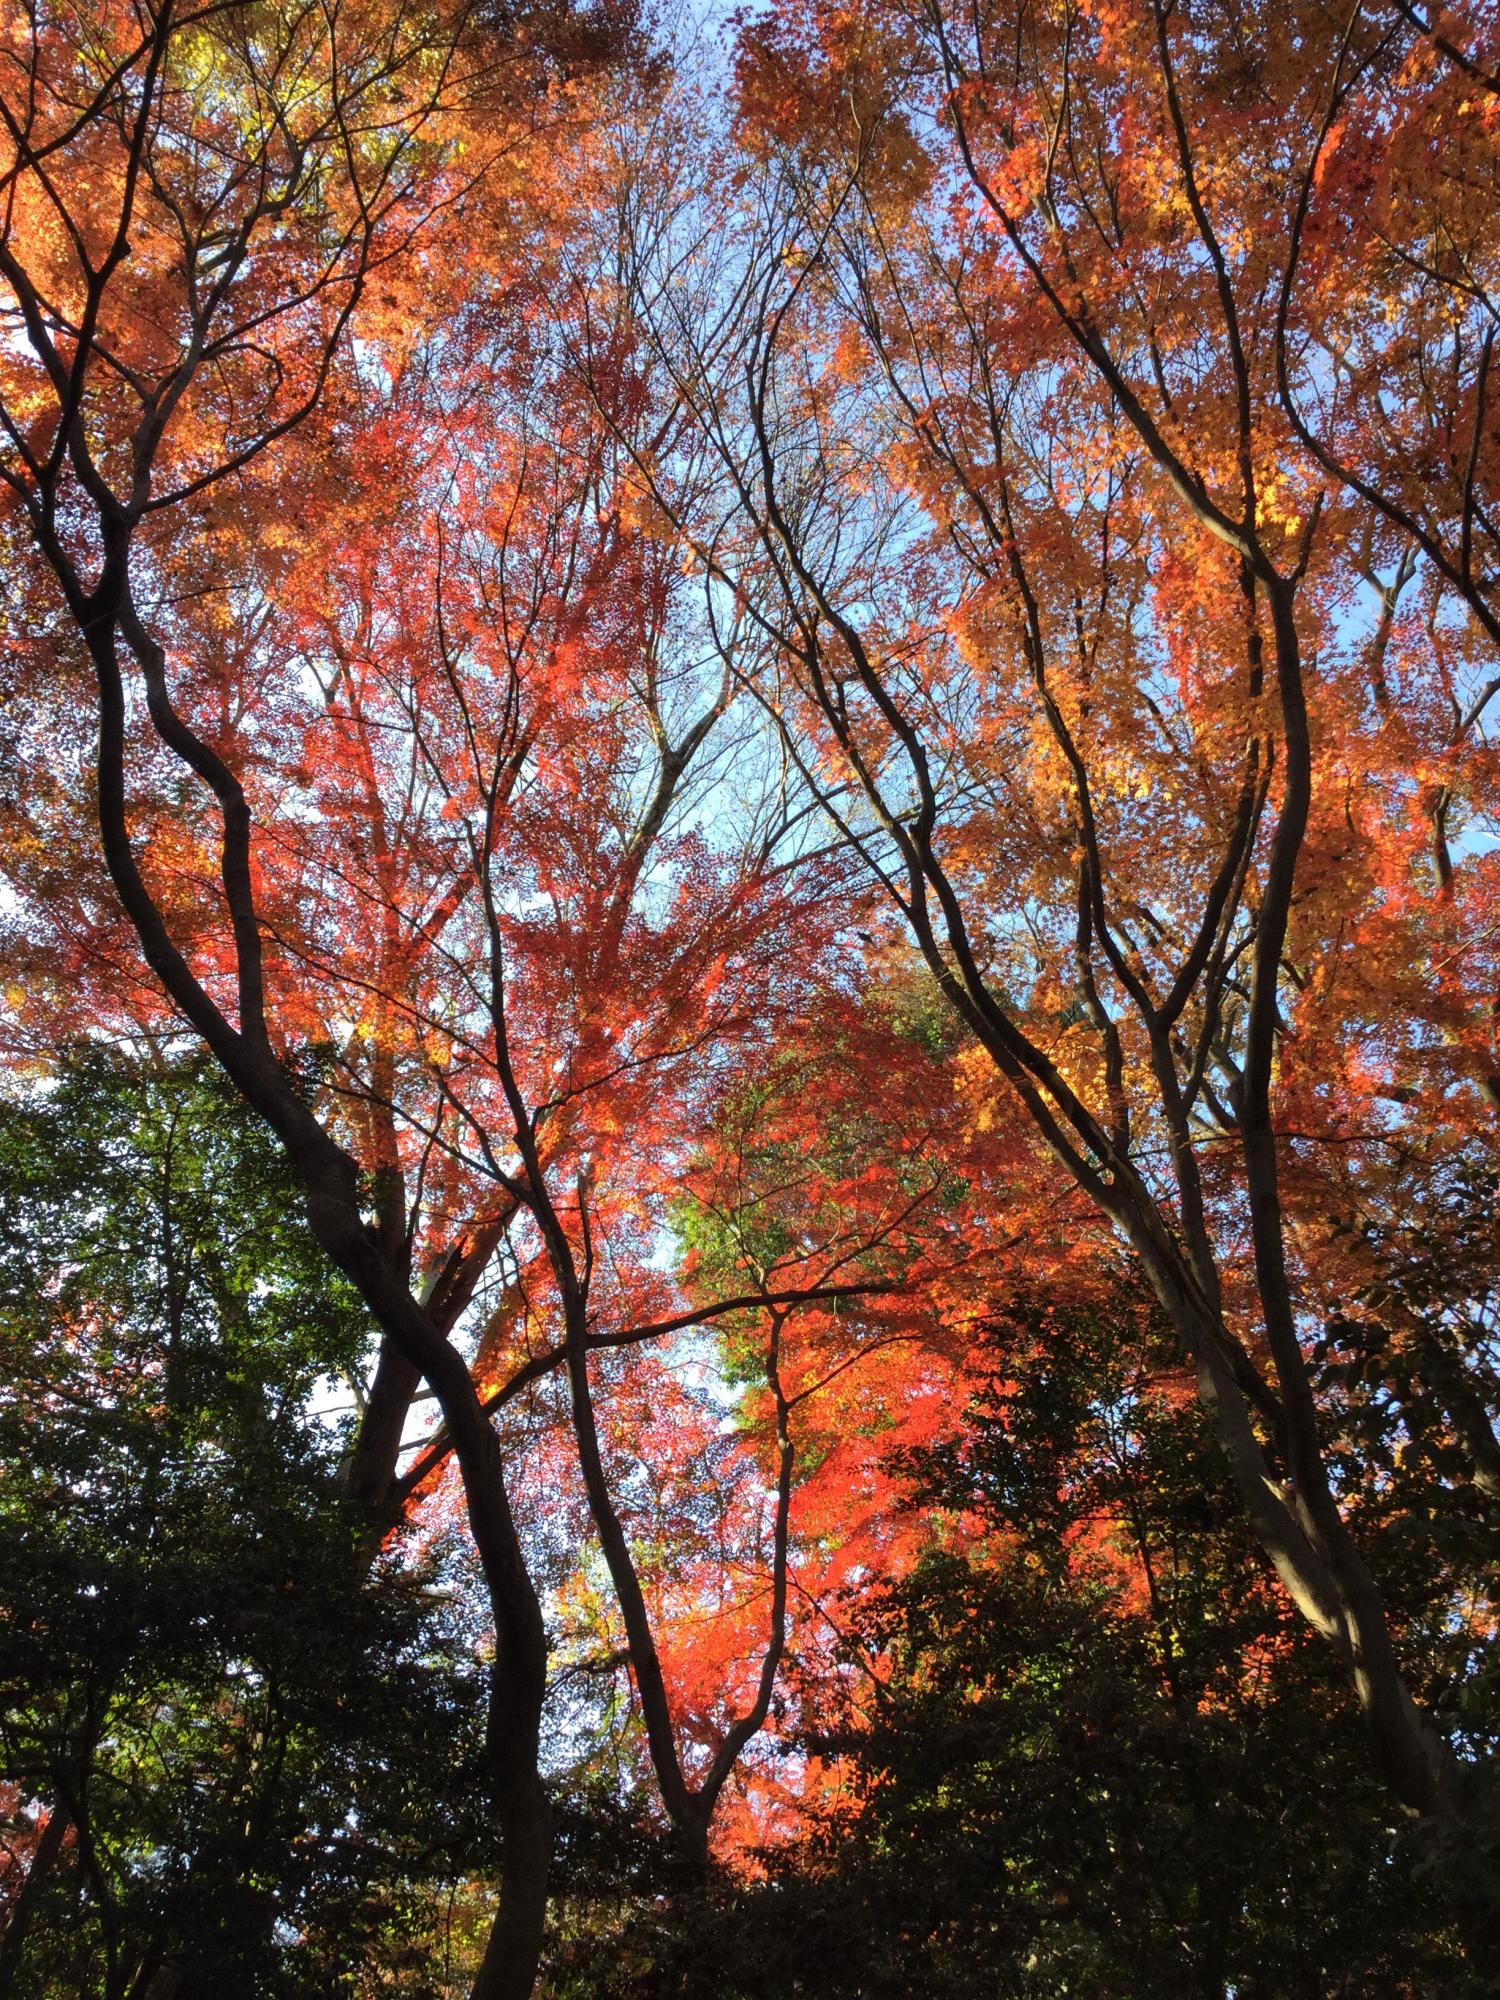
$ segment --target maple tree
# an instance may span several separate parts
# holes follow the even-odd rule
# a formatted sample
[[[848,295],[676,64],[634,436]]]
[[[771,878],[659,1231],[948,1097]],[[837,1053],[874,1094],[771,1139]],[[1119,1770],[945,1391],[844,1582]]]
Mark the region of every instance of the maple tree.
[[[1360,76],[1397,91],[1416,128],[1452,115],[1487,162],[1493,107],[1425,87],[1431,40],[1389,10],[1248,21],[1205,6],[778,10],[746,23],[740,57],[742,140],[758,161],[750,200],[741,156],[722,150],[706,216],[692,176],[641,185],[627,283],[651,317],[656,356],[720,454],[725,478],[713,494],[642,458],[637,469],[762,635],[758,689],[847,844],[861,854],[994,1078],[970,1071],[975,1095],[1013,1091],[1069,1175],[1139,1256],[1212,1410],[1247,1512],[1289,1595],[1350,1674],[1387,1781],[1415,1814],[1485,1815],[1486,1781],[1413,1701],[1370,1554],[1356,1535],[1308,1352],[1317,1321],[1353,1278],[1340,1240],[1395,1221],[1466,1147],[1485,1145],[1481,1098],[1492,1064],[1491,755],[1477,726],[1494,691],[1477,605],[1493,472],[1483,276],[1465,257],[1494,236],[1469,205],[1460,243],[1404,177],[1395,207],[1349,164],[1331,290],[1359,333],[1318,319],[1307,229],[1332,130],[1309,106],[1347,108]],[[1358,344],[1384,395],[1392,264],[1417,271],[1430,226],[1463,306],[1444,322],[1455,364],[1402,421],[1445,426],[1450,456],[1419,531],[1345,462],[1340,426],[1371,430],[1342,374]],[[1450,1475],[1484,1484],[1495,1408],[1488,1369],[1458,1361]],[[1415,830],[1424,814],[1437,825],[1436,899]],[[1453,181],[1432,199],[1475,204],[1467,151]],[[1403,616],[1402,590],[1419,577],[1428,615]],[[1418,373],[1430,358],[1417,331],[1399,352]]]
[[[250,799],[213,738],[224,726],[185,717],[153,615],[150,546],[175,510],[195,508],[316,410],[352,312],[370,275],[443,196],[423,155],[460,74],[462,29],[400,9],[366,18],[348,47],[337,15],[309,11],[139,15],[127,10],[57,26],[13,11],[6,26],[19,77],[7,78],[6,240],[2,267],[23,344],[8,355],[6,485],[62,595],[97,677],[97,820],[112,881],[154,973],[249,1100],[275,1128],[302,1178],[315,1231],[443,1399],[465,1469],[468,1507],[499,1630],[490,1734],[505,1848],[506,1889],[477,1991],[530,1991],[545,1887],[546,1813],[534,1765],[546,1656],[541,1614],[518,1543],[496,1446],[465,1365],[409,1291],[399,1250],[370,1236],[361,1214],[356,1164],[308,1107],[272,1042],[254,884]],[[136,852],[128,793],[127,746],[138,718],[218,810],[234,1023],[186,957]],[[127,687],[121,651],[143,678],[144,715]]]
[[[796,1309],[869,1288],[841,1268],[672,1313],[651,1259],[653,1221],[675,1185],[673,1163],[739,1042],[752,1054],[798,1006],[830,930],[825,873],[776,868],[777,787],[728,843],[684,826],[685,800],[719,783],[733,676],[692,653],[676,553],[616,488],[609,440],[567,380],[542,306],[554,219],[519,189],[541,146],[576,143],[587,183],[587,125],[546,36],[496,81],[493,31],[475,18],[362,20],[358,54],[346,57],[337,20],[293,14],[122,20],[115,59],[33,26],[22,35],[35,88],[14,107],[7,276],[26,338],[9,357],[11,529],[37,552],[22,648],[43,725],[24,747],[38,784],[13,803],[14,881],[43,924],[21,999],[37,1035],[87,987],[101,1023],[129,1033],[161,1008],[132,965],[131,931],[162,989],[287,1150],[318,1242],[365,1302],[384,1340],[348,1462],[349,1488],[384,1525],[422,1504],[433,1475],[455,1462],[495,1625],[487,1739],[503,1850],[498,1907],[475,1993],[530,1992],[542,1935],[552,1815],[539,1767],[549,1641],[514,1496],[530,1450],[544,1476],[576,1480],[603,1551],[665,1811],[701,1861],[715,1803],[768,1712],[783,1642],[791,1452],[781,1446],[768,1564],[771,1604],[747,1686],[736,1653],[673,1701],[624,1496],[646,1427],[618,1438],[615,1414],[670,1392],[660,1364],[624,1353],[601,1384],[598,1359],[758,1305],[778,1338]],[[52,841],[83,809],[95,811],[123,927],[90,867],[60,870]],[[80,649],[96,678],[98,740],[92,775],[58,751],[86,736]],[[441,1431],[402,1466],[413,1402],[424,1379],[441,1410]],[[97,242],[79,223],[102,171],[120,207]],[[752,1571],[746,1604],[727,1597],[720,1623],[741,1633],[762,1592]],[[678,1395],[672,1449],[712,1418]],[[491,1418],[526,1394],[529,1410],[502,1433]],[[559,1415],[573,1435],[566,1467],[554,1448]],[[44,678],[61,667],[64,698],[50,708]],[[46,610],[46,571],[68,615]]]

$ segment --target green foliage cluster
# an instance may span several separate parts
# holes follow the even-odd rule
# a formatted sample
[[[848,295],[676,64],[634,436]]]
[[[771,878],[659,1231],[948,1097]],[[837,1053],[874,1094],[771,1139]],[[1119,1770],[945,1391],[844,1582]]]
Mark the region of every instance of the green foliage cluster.
[[[428,1994],[448,1890],[489,1861],[472,1663],[421,1568],[387,1559],[340,1492],[341,1426],[316,1414],[320,1379],[353,1368],[368,1335],[354,1300],[320,1261],[273,1143],[204,1067],[94,1055],[62,1071],[48,1090],[0,1109],[0,1738],[10,1921],[0,1948],[0,1990],[33,2000],[167,2000],[210,1994],[266,2000],[372,1990]]]

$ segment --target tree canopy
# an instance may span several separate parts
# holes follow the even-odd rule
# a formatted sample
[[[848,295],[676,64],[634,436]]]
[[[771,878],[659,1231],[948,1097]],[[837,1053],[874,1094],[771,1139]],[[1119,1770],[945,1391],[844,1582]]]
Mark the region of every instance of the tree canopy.
[[[0,866],[4,866],[0,1467],[0,1993],[465,1995],[1480,1994],[1500,1947],[1496,1581],[1500,1511],[1500,849],[1493,722],[1500,685],[1500,20],[1492,6],[1182,0],[772,0],[728,18],[493,0],[0,0]]]

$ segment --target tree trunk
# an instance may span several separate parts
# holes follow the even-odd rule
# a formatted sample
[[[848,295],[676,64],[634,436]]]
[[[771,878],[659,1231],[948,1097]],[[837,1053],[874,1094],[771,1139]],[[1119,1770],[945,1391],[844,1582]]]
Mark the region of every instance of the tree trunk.
[[[400,1455],[400,1448],[410,1410],[421,1383],[421,1372],[388,1336],[382,1340],[376,1371],[344,1474],[351,1498],[380,1518],[386,1513]]]
[[[12,1992],[20,1966],[24,1942],[45,1885],[61,1851],[70,1823],[68,1814],[59,1807],[54,1807],[40,1835],[28,1870],[0,1942],[0,1997]]]
[[[536,1768],[535,1744],[540,1704],[530,1724],[512,1710],[512,1701],[531,1707],[525,1687],[513,1687],[513,1677],[497,1663],[491,1686],[488,1738],[490,1763],[498,1791],[497,1808],[502,1830],[502,1867],[499,1903],[470,2000],[529,2000],[537,1974],[544,1931],[553,1835],[553,1814]]]

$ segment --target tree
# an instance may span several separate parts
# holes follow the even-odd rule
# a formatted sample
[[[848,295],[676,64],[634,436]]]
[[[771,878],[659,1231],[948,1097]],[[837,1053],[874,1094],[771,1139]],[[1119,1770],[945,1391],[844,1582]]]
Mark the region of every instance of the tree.
[[[449,1884],[482,1867],[487,1841],[480,1731],[469,1686],[478,1670],[431,1579],[393,1556],[361,1558],[362,1519],[341,1490],[341,1428],[309,1412],[308,1395],[329,1371],[352,1369],[365,1339],[364,1314],[309,1242],[280,1153],[206,1065],[92,1053],[4,1111],[3,1314],[4,1368],[0,1667],[8,1848],[32,1847],[8,1888],[9,1919],[0,1942],[0,1991],[19,1994],[189,1992],[214,1984],[271,1995],[351,1990],[372,1965],[416,1993]]]
[[[35,962],[119,1029],[160,1005],[131,963],[138,944],[154,980],[288,1151],[317,1237],[384,1335],[348,1477],[377,1522],[400,1513],[439,1465],[456,1461],[497,1628],[489,1740],[504,1856],[497,1928],[475,1992],[530,1992],[544,1911],[551,1812],[537,1764],[548,1638],[513,1495],[527,1431],[497,1439],[492,1413],[564,1374],[581,1482],[610,1573],[666,1810],[701,1857],[716,1799],[767,1713],[781,1643],[773,1616],[759,1676],[699,1766],[682,1750],[617,1486],[631,1475],[607,1454],[589,1357],[669,1335],[696,1316],[666,1311],[649,1241],[679,1151],[724,1063],[795,1009],[830,936],[826,871],[779,869],[775,774],[727,838],[684,830],[686,806],[722,781],[733,679],[686,636],[682,569],[652,519],[633,510],[543,307],[560,214],[518,195],[513,174],[540,158],[539,132],[588,163],[545,37],[497,83],[493,23],[373,16],[351,56],[334,20],[159,18],[106,61],[38,28],[26,42],[34,75],[88,73],[76,116],[15,110],[16,220],[6,269],[24,337],[10,357],[12,527],[32,545],[23,665],[56,726],[28,747],[41,782],[14,810],[16,878],[47,945]],[[92,869],[58,869],[47,832],[95,811],[123,929]],[[67,765],[83,714],[79,647],[96,682],[98,746],[92,775]],[[404,1430],[423,1377],[441,1408],[441,1432],[403,1467]],[[75,225],[101,173],[119,204],[105,251]],[[60,238],[29,221],[21,197],[63,217]],[[327,1087],[310,1089],[299,1056],[311,1045]],[[754,1299],[775,1315],[804,1303],[796,1292]],[[146,232],[154,251],[148,272],[125,248]],[[642,393],[632,416],[643,432],[660,414]],[[452,252],[447,280],[427,283],[430,260]]]
[[[1426,864],[1412,835],[1411,736],[1396,750],[1369,690],[1397,658],[1413,730],[1456,658],[1397,617],[1390,590],[1359,620],[1371,504],[1354,483],[1330,489],[1286,417],[1287,309],[1305,206],[1280,203],[1287,158],[1320,161],[1319,118],[1352,47],[1397,89],[1390,51],[1413,33],[1404,14],[1249,21],[1217,10],[780,10],[746,25],[740,47],[741,136],[755,166],[722,151],[707,223],[696,190],[715,168],[637,178],[626,289],[683,401],[721,456],[717,491],[639,455],[636,470],[762,639],[754,678],[813,794],[866,864],[960,1020],[1073,1180],[1140,1259],[1212,1411],[1247,1513],[1291,1597],[1357,1689],[1381,1769],[1412,1813],[1484,1820],[1473,1767],[1413,1701],[1370,1554],[1352,1531],[1336,1424],[1309,1362],[1320,1292],[1353,1283],[1334,1247],[1350,1213],[1396,1217],[1469,1141],[1487,1065],[1491,859],[1473,852],[1437,909],[1410,889]],[[1482,822],[1487,751],[1442,722],[1448,804]],[[1488,445],[1471,452],[1474,505],[1488,476]],[[1458,908],[1480,921],[1472,945],[1449,927]],[[1319,366],[1304,332],[1297,365]]]
[[[363,1297],[406,1368],[425,1373],[445,1406],[501,1639],[492,1681],[490,1747],[504,1846],[504,1894],[477,1993],[529,1993],[540,1935],[550,1834],[535,1757],[546,1660],[542,1617],[519,1546],[496,1443],[463,1359],[408,1285],[408,1244],[366,1227],[355,1161],[311,1109],[270,1029],[262,936],[256,916],[250,798],[221,751],[223,720],[173,683],[173,520],[192,520],[200,546],[226,482],[265,476],[265,452],[316,414],[355,310],[378,273],[475,188],[530,124],[547,48],[507,69],[509,51],[465,12],[429,15],[398,5],[345,24],[336,12],[295,8],[15,18],[15,68],[6,85],[5,236],[0,266],[17,339],[6,346],[4,401],[10,519],[36,550],[94,673],[97,690],[96,814],[110,878],[153,975],[283,1144],[298,1171],[317,1238]],[[144,730],[187,787],[201,787],[221,825],[222,950],[194,968],[192,939],[173,935],[171,893],[135,846],[129,749]],[[493,135],[467,161],[453,115],[467,104]]]

